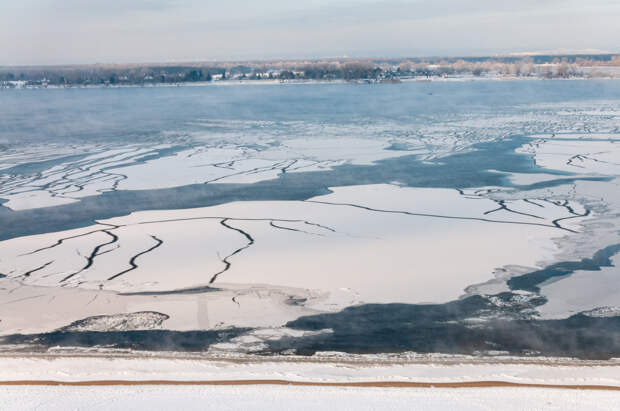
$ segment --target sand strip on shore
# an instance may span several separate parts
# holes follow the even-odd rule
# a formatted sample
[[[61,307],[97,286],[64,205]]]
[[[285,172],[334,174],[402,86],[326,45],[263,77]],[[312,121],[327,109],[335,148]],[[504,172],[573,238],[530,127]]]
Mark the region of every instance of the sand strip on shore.
[[[620,386],[592,385],[571,385],[515,383],[500,381],[443,382],[408,382],[386,381],[351,382],[312,382],[277,380],[228,380],[194,381],[158,380],[110,380],[76,381],[34,380],[17,380],[15,381],[0,381],[0,386],[146,386],[150,385],[191,386],[205,385],[210,386],[273,385],[298,386],[341,387],[379,387],[408,388],[481,388],[500,387],[535,388],[563,389],[620,391]]]

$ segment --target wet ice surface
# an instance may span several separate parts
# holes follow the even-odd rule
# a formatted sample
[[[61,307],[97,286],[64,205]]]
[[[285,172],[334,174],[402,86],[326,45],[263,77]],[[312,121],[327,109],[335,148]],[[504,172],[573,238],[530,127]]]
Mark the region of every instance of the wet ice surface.
[[[620,226],[620,129],[617,82],[575,82],[575,91],[562,82],[499,84],[403,84],[391,88],[326,86],[217,90],[122,90],[123,102],[109,90],[36,91],[69,113],[84,116],[84,123],[54,118],[37,133],[15,108],[7,111],[0,137],[0,300],[0,333],[7,343],[86,346],[101,344],[130,348],[152,332],[163,333],[181,349],[271,353],[292,350],[308,353],[324,350],[375,352],[410,351],[535,353],[603,358],[620,354],[616,341],[618,306],[614,290]],[[555,338],[573,338],[574,327],[608,341],[589,351],[587,342],[553,348]],[[426,335],[389,343],[390,332],[408,337],[409,329]],[[101,119],[77,102],[99,102]],[[390,329],[388,333],[364,323],[369,316]],[[25,96],[5,94],[17,107]],[[41,120],[44,112],[35,103],[33,117]],[[518,340],[529,333],[538,343]],[[191,338],[204,338],[201,344],[188,343]],[[230,110],[243,106],[235,119]]]

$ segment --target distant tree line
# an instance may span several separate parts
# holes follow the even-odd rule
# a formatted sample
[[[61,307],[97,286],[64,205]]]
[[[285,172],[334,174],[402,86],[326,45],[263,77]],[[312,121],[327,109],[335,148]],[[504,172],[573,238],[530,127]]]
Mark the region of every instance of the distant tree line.
[[[50,85],[92,85],[111,84],[115,85],[124,84],[171,83],[187,82],[212,81],[214,75],[221,75],[226,72],[225,68],[214,67],[208,68],[200,68],[177,66],[161,67],[110,68],[88,67],[62,68],[51,67],[41,68],[36,67],[18,68],[0,68],[0,81],[26,81],[34,84],[44,82]]]
[[[218,64],[105,66],[101,65],[53,67],[0,67],[0,86],[10,86],[18,81],[30,85],[58,85],[62,86],[83,85],[138,85],[236,80],[336,80],[355,81],[360,80],[385,81],[395,81],[406,78],[427,78],[460,75],[487,76],[491,75],[502,76],[553,78],[562,78],[592,76],[614,76],[608,71],[600,72],[591,68],[610,66],[620,67],[620,55],[605,55],[583,56],[550,56],[455,58],[372,60],[333,60],[302,62],[294,61],[260,62],[249,62],[242,64],[224,63]]]

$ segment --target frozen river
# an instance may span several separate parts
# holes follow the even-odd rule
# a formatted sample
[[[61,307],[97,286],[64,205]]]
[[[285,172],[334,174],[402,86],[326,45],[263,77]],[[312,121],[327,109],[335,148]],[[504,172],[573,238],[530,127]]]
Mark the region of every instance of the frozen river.
[[[308,355],[315,352],[489,354],[564,356],[600,359],[620,356],[620,295],[617,284],[620,235],[620,82],[593,81],[496,81],[359,85],[335,84],[21,90],[0,90],[0,343],[4,350],[46,351],[51,347],[98,347],[125,349]]]

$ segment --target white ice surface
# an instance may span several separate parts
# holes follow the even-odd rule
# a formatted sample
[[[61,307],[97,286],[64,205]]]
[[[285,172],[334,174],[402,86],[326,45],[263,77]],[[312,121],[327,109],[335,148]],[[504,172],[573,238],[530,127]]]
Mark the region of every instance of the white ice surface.
[[[575,173],[574,177],[611,177],[610,181],[576,181],[569,185],[518,193],[516,196],[546,196],[576,200],[587,206],[595,215],[586,223],[581,235],[575,241],[563,244],[565,253],[562,259],[569,261],[578,261],[583,258],[590,258],[598,250],[618,242],[620,203],[620,191],[618,177],[620,173],[620,136],[615,132],[603,133],[572,132],[544,135],[532,135],[533,140],[516,151],[531,154],[538,165],[544,169]],[[610,315],[620,308],[620,289],[617,285],[620,273],[619,260],[617,254],[612,260],[612,267],[603,267],[599,270],[591,271],[579,270],[566,276],[554,278],[541,285],[541,294],[547,299],[547,303],[537,308],[541,318],[565,318],[580,312],[593,310]],[[511,182],[518,184],[530,184],[545,180],[545,173],[530,175],[509,175]]]
[[[8,200],[2,205],[14,210],[30,209],[60,205],[78,201],[82,197],[98,195],[106,191],[160,189],[194,184],[213,183],[251,183],[276,178],[283,173],[321,170],[344,164],[371,164],[379,160],[413,154],[430,154],[422,143],[412,144],[410,150],[387,150],[390,144],[387,139],[367,139],[347,137],[331,138],[317,138],[292,138],[272,145],[258,141],[256,146],[232,145],[217,146],[205,145],[185,149],[174,154],[143,161],[145,156],[158,154],[160,150],[168,147],[160,145],[106,150],[77,161],[56,165],[35,176],[13,176],[5,182],[0,177],[0,196]]]
[[[527,185],[540,183],[544,182],[551,181],[563,178],[569,178],[573,176],[568,176],[564,177],[560,175],[553,174],[537,173],[509,173],[508,178],[511,184],[518,185]]]
[[[544,168],[581,174],[620,175],[620,140],[612,141],[597,140],[593,141],[551,140],[535,140],[531,143],[524,146],[518,151],[533,154],[537,165]]]
[[[391,184],[334,188],[334,193],[305,201],[240,202],[196,209],[140,212],[104,221],[95,226],[64,232],[17,238],[0,243],[0,272],[26,285],[52,287],[74,287],[125,292],[174,290],[206,285],[213,280],[213,286],[226,288],[233,285],[264,285],[322,291],[338,297],[345,290],[347,306],[353,302],[443,302],[458,298],[467,286],[492,279],[495,268],[510,264],[534,267],[541,261],[551,259],[557,248],[552,240],[571,233],[552,225],[554,219],[572,217],[565,205],[541,200],[534,204],[522,201],[504,202],[506,209],[486,198],[447,189],[403,188]],[[561,222],[564,228],[577,231],[583,218],[571,218]],[[340,309],[345,301],[316,301],[324,309]],[[69,236],[61,245],[37,251]],[[92,266],[87,259],[99,244]],[[112,235],[119,237],[117,242],[112,242]],[[581,210],[576,202],[572,209]],[[131,259],[138,268],[132,269]]]
[[[0,243],[0,271],[8,276],[0,281],[0,334],[50,331],[85,317],[151,310],[170,316],[163,328],[178,330],[205,329],[230,326],[249,327],[277,327],[300,316],[325,311],[335,311],[358,303],[402,303],[446,302],[462,296],[468,286],[495,279],[497,269],[506,265],[536,267],[540,262],[552,260],[558,249],[554,239],[574,234],[551,224],[558,218],[574,217],[564,203],[541,199],[505,201],[502,205],[480,195],[491,189],[467,190],[404,188],[393,184],[333,188],[333,193],[306,201],[239,202],[195,209],[146,211],[102,221],[95,225],[69,231],[16,238]],[[163,292],[209,286],[219,289],[195,294],[123,295],[118,293]],[[578,231],[586,218],[561,220],[562,227]],[[579,203],[570,202],[573,212],[584,213]],[[301,305],[286,303],[297,300],[304,301]]]
[[[578,270],[565,278],[561,278],[541,285],[541,294],[549,300],[546,304],[537,308],[543,318],[564,318],[577,313],[604,307],[618,311],[620,307],[620,254],[611,258],[613,267],[602,267],[599,271],[588,271]]]
[[[23,333],[49,332],[68,325],[73,322],[92,316],[147,311],[161,312],[171,317],[163,323],[163,328],[180,331],[234,327],[279,327],[303,315],[317,314],[317,311],[298,305],[286,304],[290,298],[315,300],[320,301],[325,298],[321,294],[303,290],[297,290],[280,287],[244,286],[214,292],[205,292],[193,294],[149,295],[120,295],[115,292],[72,288],[23,286],[13,280],[0,280],[2,292],[0,300],[0,335]],[[265,336],[266,339],[278,338],[279,332],[273,332],[271,336]]]
[[[555,140],[564,139],[589,140],[620,140],[620,134],[616,133],[607,133],[585,132],[580,133],[576,132],[571,133],[558,133],[540,134],[536,134],[530,135],[530,137],[540,139],[557,139]],[[620,117],[618,112],[611,111],[606,113],[587,112],[582,113],[588,115],[593,115],[614,116],[618,119]]]

